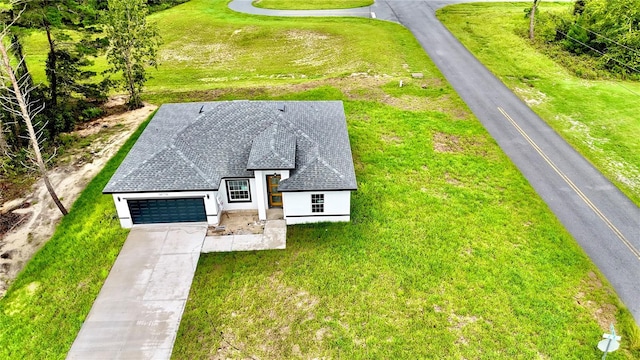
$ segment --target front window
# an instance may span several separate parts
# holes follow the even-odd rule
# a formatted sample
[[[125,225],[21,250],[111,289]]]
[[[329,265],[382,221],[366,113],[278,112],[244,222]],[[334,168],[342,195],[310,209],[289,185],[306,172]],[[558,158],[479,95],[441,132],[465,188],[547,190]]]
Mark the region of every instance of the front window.
[[[324,194],[311,194],[311,207],[312,213],[320,213],[324,212]]]
[[[251,198],[249,184],[249,179],[235,179],[233,180],[226,180],[226,184],[229,202],[250,202]]]

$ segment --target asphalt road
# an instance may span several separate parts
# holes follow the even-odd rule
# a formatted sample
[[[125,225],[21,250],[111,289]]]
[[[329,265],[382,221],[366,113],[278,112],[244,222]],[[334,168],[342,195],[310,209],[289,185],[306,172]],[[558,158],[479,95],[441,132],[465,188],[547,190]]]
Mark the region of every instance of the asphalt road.
[[[501,147],[613,286],[640,325],[640,208],[633,203],[584,158],[580,155],[472,55],[464,47],[436,18],[435,12],[438,8],[451,4],[470,1],[456,0],[445,1],[379,0],[370,7],[340,10],[284,11],[252,8],[250,0],[236,0],[230,4],[230,8],[240,12],[263,15],[280,16],[348,16],[371,17],[400,23],[410,30],[449,82]]]

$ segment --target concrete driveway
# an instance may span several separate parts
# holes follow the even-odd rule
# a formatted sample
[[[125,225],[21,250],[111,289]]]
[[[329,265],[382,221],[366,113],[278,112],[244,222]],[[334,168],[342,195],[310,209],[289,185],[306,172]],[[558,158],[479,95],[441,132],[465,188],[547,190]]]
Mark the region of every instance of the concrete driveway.
[[[136,226],[132,229],[92,308],[68,354],[66,359],[169,359],[174,343],[207,230],[207,225],[173,225]]]

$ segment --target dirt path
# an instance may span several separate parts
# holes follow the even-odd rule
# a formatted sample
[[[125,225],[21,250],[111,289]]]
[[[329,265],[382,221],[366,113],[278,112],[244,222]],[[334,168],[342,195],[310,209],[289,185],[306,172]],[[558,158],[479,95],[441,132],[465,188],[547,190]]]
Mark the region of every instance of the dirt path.
[[[51,199],[41,179],[33,187],[33,192],[28,196],[6,202],[0,208],[0,214],[11,217],[16,223],[13,229],[0,238],[0,298],[4,296],[9,283],[13,280],[36,251],[42,247],[51,237],[57,224],[61,218],[61,214]],[[123,126],[120,130],[101,137],[82,153],[74,156],[68,165],[56,167],[50,171],[50,177],[64,205],[69,209],[90,180],[101,170],[106,163],[120,148],[138,126],[157,108],[153,105],[146,104],[142,109],[107,116],[96,120],[74,133],[83,137],[109,130],[116,124]],[[124,97],[116,97],[107,104],[107,109],[121,107],[124,101]],[[85,162],[86,154],[91,154],[92,163]]]

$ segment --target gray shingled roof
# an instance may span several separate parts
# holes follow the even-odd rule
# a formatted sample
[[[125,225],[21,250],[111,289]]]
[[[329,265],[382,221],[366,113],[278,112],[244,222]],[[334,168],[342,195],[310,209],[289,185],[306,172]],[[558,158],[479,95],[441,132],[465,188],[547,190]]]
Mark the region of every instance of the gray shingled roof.
[[[279,124],[273,124],[266,129],[254,138],[247,166],[247,170],[265,170],[288,169],[295,169],[296,136],[285,127]]]
[[[241,177],[253,177],[253,170],[263,170],[290,169],[290,177],[280,182],[279,191],[344,190],[356,190],[357,186],[342,101],[225,101],[221,102],[169,104],[162,105],[104,189],[103,193],[208,190],[217,190],[222,178]]]

